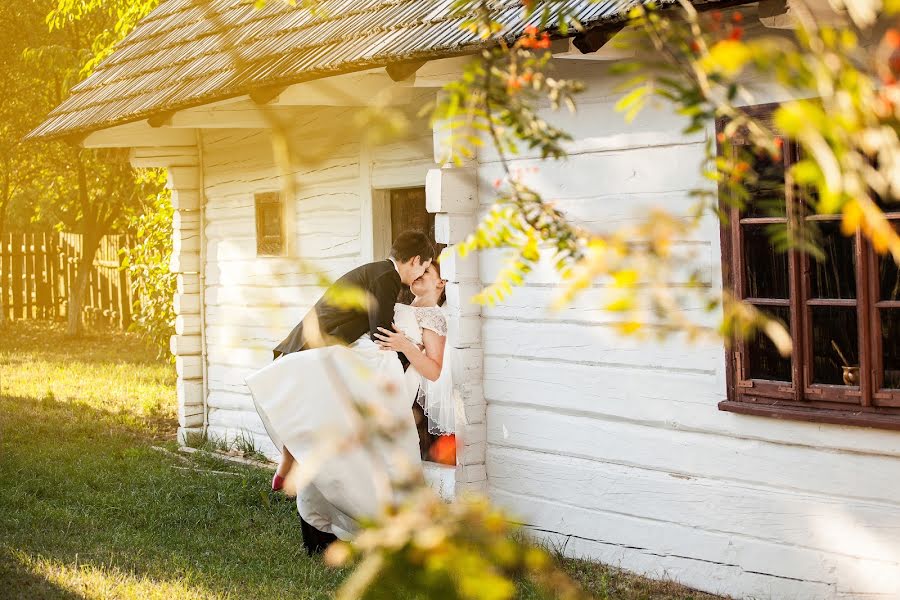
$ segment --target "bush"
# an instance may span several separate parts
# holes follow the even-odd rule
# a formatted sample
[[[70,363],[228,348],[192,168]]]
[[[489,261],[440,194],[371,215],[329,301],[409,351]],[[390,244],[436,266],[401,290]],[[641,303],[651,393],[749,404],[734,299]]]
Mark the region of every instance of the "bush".
[[[130,220],[129,227],[135,242],[122,252],[122,267],[129,272],[135,299],[133,309],[134,318],[130,330],[139,333],[151,347],[156,349],[158,357],[173,360],[169,353],[169,339],[175,332],[175,317],[173,301],[177,285],[176,274],[170,272],[169,266],[172,250],[173,211],[170,191],[164,188],[165,170],[149,170],[140,173],[139,177],[150,183],[158,183],[158,191],[147,198],[144,212]]]

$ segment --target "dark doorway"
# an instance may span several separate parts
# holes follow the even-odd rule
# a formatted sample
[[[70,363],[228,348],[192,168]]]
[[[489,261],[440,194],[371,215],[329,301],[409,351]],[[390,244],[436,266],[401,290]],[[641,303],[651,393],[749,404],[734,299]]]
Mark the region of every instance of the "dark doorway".
[[[389,190],[391,234],[391,240],[402,232],[413,229],[425,232],[435,246],[438,256],[445,245],[435,243],[435,214],[427,212],[426,205],[425,187]],[[439,437],[428,433],[427,419],[418,403],[414,403],[412,408],[415,416],[419,436],[421,456],[423,460],[436,460],[432,447]],[[400,302],[408,303],[412,301],[412,294],[407,292],[406,296],[401,296]],[[455,452],[449,453],[445,451],[443,454],[451,454],[455,458]]]
[[[413,229],[426,232],[434,243],[434,228],[435,218],[433,214],[426,211],[425,188],[420,188],[395,189],[390,191],[390,205],[392,238],[407,230]]]

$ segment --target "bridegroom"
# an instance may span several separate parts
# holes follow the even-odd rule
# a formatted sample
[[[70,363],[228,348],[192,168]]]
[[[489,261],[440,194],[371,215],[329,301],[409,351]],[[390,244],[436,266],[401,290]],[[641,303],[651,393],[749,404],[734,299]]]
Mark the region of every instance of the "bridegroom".
[[[371,339],[380,327],[391,330],[394,317],[394,307],[401,289],[423,275],[434,259],[435,249],[428,237],[423,232],[407,231],[400,234],[393,243],[389,258],[357,267],[339,278],[288,336],[274,348],[275,359],[283,355],[323,345],[350,344],[368,332]],[[301,531],[305,548],[311,554],[323,551],[329,544],[337,539],[333,534],[318,530],[301,517]],[[368,292],[369,304],[366,311],[334,305],[328,299],[352,287]],[[284,474],[277,472],[273,481],[273,491],[281,488]],[[279,471],[290,467],[284,456]],[[274,434],[270,425],[263,419],[270,436]]]
[[[435,256],[435,249],[429,238],[421,231],[407,231],[400,234],[393,243],[389,258],[357,267],[339,278],[284,340],[273,349],[275,357],[323,345],[331,345],[336,343],[351,344],[367,332],[372,339],[378,328],[392,329],[395,303],[403,286],[407,287],[427,270]],[[328,300],[348,289],[358,289],[368,293],[370,302],[366,312],[333,304]]]

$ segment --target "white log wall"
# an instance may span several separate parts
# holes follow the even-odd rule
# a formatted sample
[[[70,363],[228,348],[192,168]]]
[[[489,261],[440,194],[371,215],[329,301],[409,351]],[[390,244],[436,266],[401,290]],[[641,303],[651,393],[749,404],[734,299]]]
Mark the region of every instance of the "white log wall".
[[[681,339],[641,342],[618,338],[603,307],[606,291],[601,284],[588,289],[569,307],[554,313],[546,308],[560,288],[551,266],[542,266],[502,305],[480,309],[467,305],[467,294],[498,272],[503,257],[489,252],[476,261],[448,263],[455,323],[471,361],[469,453],[472,481],[487,479],[487,492],[541,536],[561,546],[568,555],[590,557],[652,576],[673,578],[697,588],[744,598],[838,599],[900,597],[900,433],[776,420],[719,412],[716,404],[725,397],[724,348],[718,343],[689,344]],[[220,130],[203,134],[206,195],[206,307],[210,434],[230,436],[251,431],[264,451],[272,452],[242,378],[272,359],[271,350],[316,301],[322,291],[296,258],[256,257],[253,192],[279,189],[268,132]],[[567,162],[548,163],[526,154],[514,160],[514,168],[537,169],[528,175],[533,185],[584,225],[600,229],[628,223],[645,208],[660,205],[686,216],[692,201],[687,192],[709,184],[699,174],[704,145],[714,130],[682,135],[683,120],[667,109],[648,108],[630,125],[612,108],[619,95],[602,75],[608,64],[570,61],[560,65],[590,82],[577,114],[550,117],[575,135]],[[432,161],[432,138],[425,123],[405,142],[369,150],[355,140],[333,145],[328,124],[350,117],[350,109],[311,109],[307,120],[296,125],[306,147],[330,146],[322,161],[296,166],[296,245],[302,258],[335,277],[372,257],[372,189],[423,185]],[[437,226],[446,242],[460,241],[464,224],[489,205],[500,164],[486,149],[474,168],[477,208],[468,212],[440,204]],[[700,266],[714,290],[722,285],[718,223],[709,217],[696,234],[678,245],[693,266]],[[760,104],[784,96],[760,82]],[[700,319],[715,320],[699,307],[688,308]],[[182,359],[183,369],[197,369],[190,353]],[[688,271],[671,274],[674,286]]]
[[[208,434],[231,439],[244,433],[252,434],[259,449],[273,457],[276,453],[257,414],[243,378],[272,360],[272,348],[288,334],[323,293],[310,267],[334,278],[374,258],[372,232],[372,189],[424,186],[427,169],[433,166],[431,133],[423,121],[417,120],[410,136],[393,144],[366,148],[355,137],[342,141],[335,133],[352,121],[354,109],[311,107],[291,129],[292,140],[304,155],[291,170],[297,185],[297,196],[287,209],[294,210],[294,257],[256,257],[254,192],[281,190],[279,171],[273,160],[271,133],[261,130],[208,130],[203,132],[204,179],[206,198],[206,327],[208,362]]]
[[[776,420],[718,412],[716,404],[726,396],[724,348],[718,343],[689,344],[680,339],[643,342],[620,338],[610,326],[613,317],[601,309],[607,297],[601,284],[586,290],[571,306],[553,313],[546,308],[561,288],[551,266],[542,266],[504,304],[483,308],[484,395],[487,403],[487,473],[489,494],[538,534],[564,549],[567,555],[597,559],[654,577],[670,577],[699,589],[744,598],[900,598],[900,433]],[[626,224],[647,207],[660,205],[676,213],[689,214],[689,190],[710,185],[699,174],[704,145],[715,129],[688,136],[680,133],[685,121],[662,107],[648,108],[630,125],[614,109],[613,82],[603,77],[606,63],[566,63],[559,67],[589,80],[577,115],[547,115],[574,135],[569,159],[561,163],[543,162],[527,155],[513,159],[513,168],[524,169],[530,182],[576,220],[600,230]],[[681,243],[715,288],[721,287],[719,224],[709,217],[694,237]],[[481,208],[486,210],[501,170],[496,156],[484,153],[478,167]],[[481,280],[490,282],[503,263],[500,254],[485,254],[480,259]],[[715,320],[699,308],[691,309],[699,319]],[[775,99],[770,90],[759,103]],[[673,272],[673,284],[685,275]]]

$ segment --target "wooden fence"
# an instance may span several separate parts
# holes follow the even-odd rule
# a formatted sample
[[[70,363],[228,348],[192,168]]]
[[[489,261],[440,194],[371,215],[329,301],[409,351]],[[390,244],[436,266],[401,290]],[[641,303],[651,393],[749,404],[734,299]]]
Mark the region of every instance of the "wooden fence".
[[[0,240],[0,296],[3,300],[2,308],[8,319],[55,319],[67,316],[70,295],[74,289],[78,265],[82,255],[82,235],[69,233],[5,233]],[[129,243],[126,235],[112,235],[103,237],[93,263],[84,302],[85,321],[93,324],[104,323],[126,329],[131,322],[132,294],[129,275],[120,266],[119,251]]]

